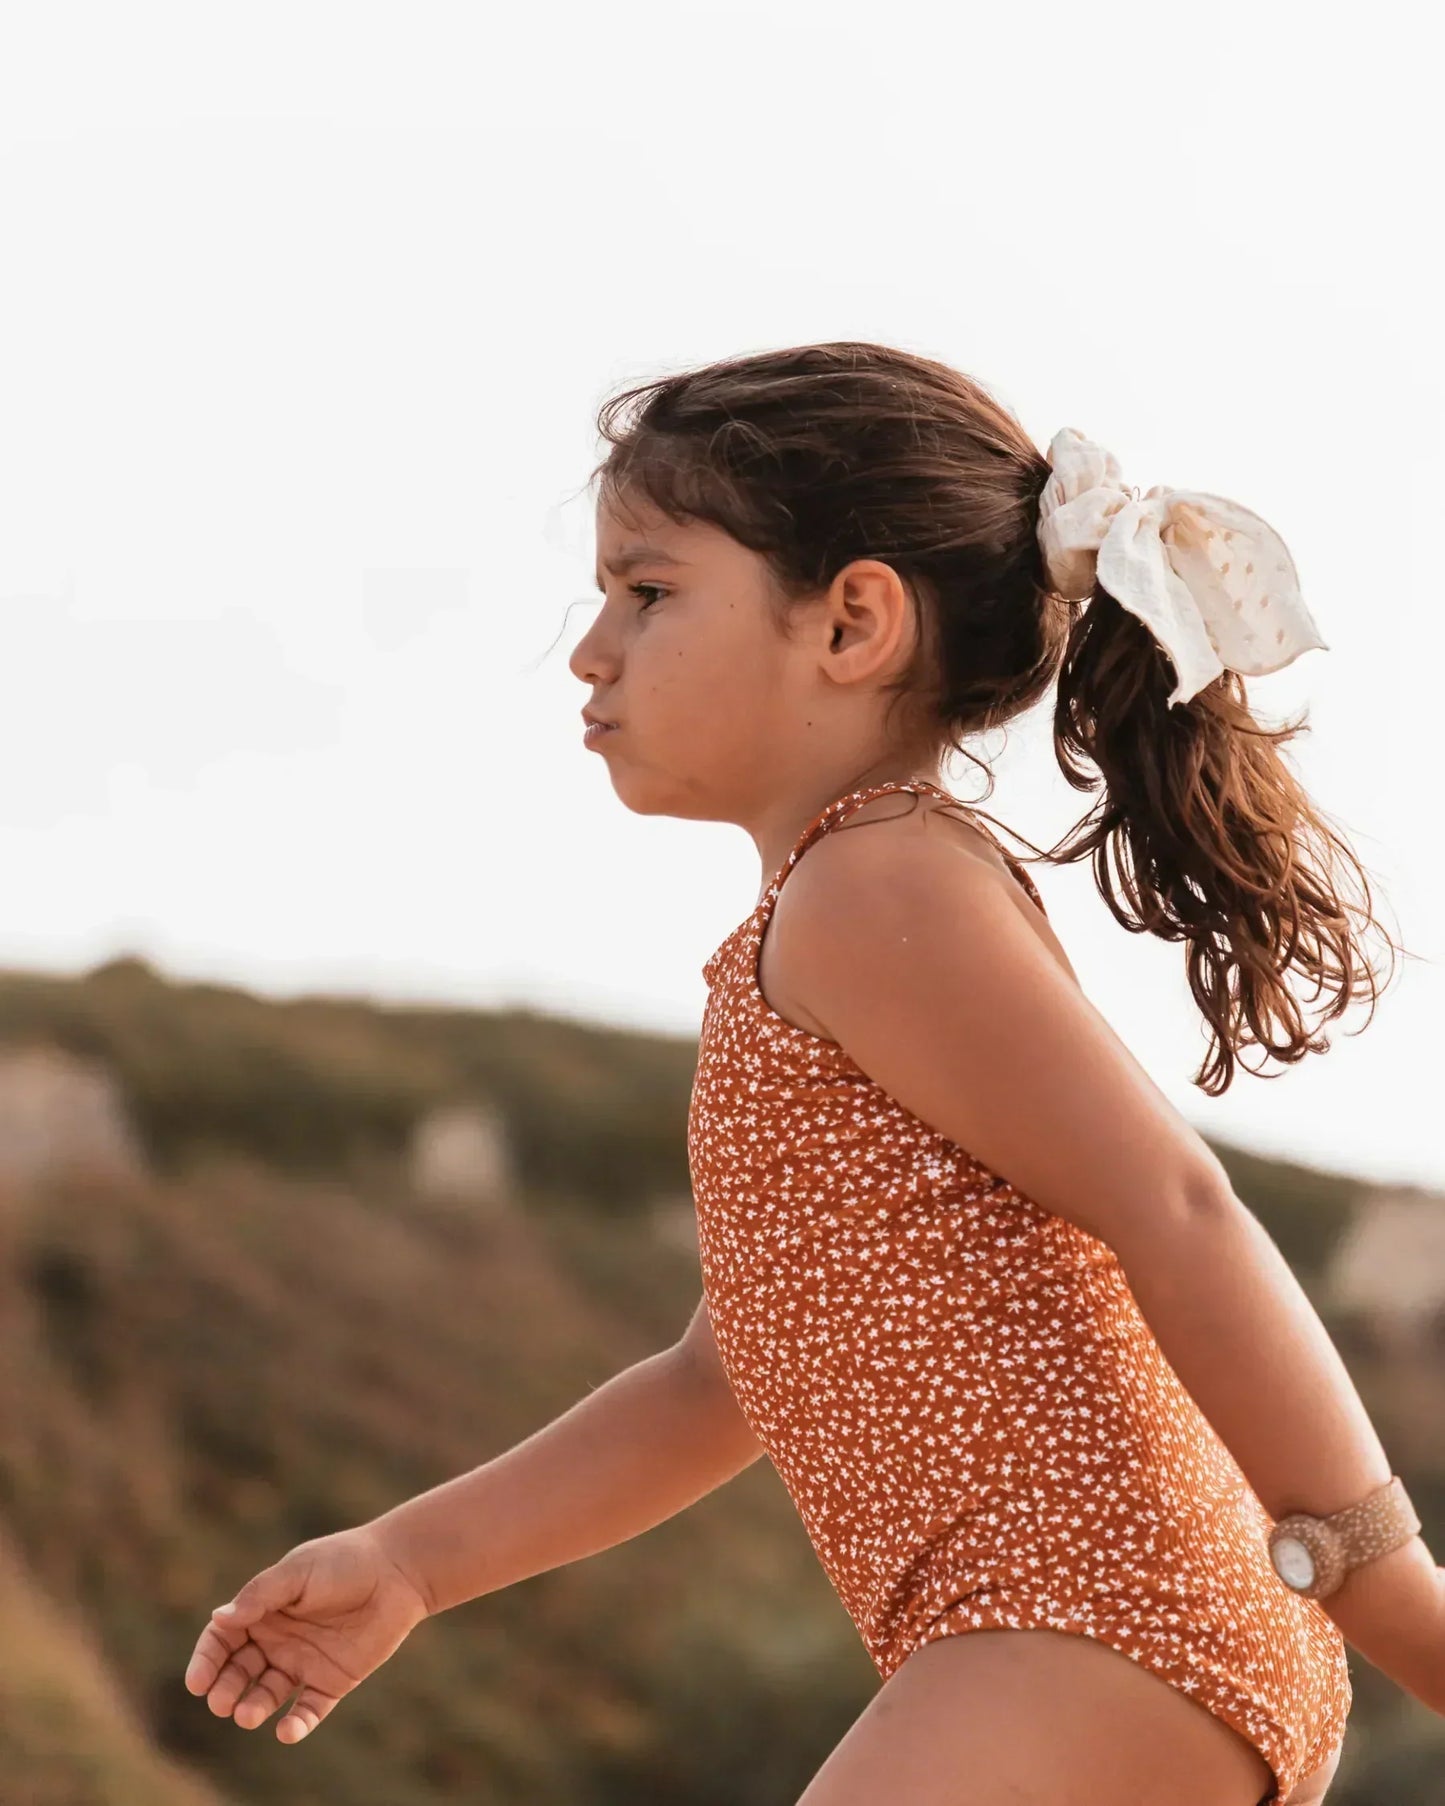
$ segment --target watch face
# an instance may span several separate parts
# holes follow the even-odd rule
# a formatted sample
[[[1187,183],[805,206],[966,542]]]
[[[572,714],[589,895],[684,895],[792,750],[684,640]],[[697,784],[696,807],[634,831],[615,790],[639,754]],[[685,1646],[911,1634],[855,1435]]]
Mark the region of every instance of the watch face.
[[[1302,1590],[1313,1584],[1316,1572],[1314,1560],[1307,1546],[1297,1538],[1286,1536],[1276,1540],[1271,1549],[1271,1555],[1276,1571],[1285,1584],[1297,1590]]]

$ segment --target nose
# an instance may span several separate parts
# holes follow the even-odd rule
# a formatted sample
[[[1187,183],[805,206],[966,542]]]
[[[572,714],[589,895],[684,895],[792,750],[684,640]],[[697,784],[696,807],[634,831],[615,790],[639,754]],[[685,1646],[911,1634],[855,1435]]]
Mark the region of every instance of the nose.
[[[605,654],[603,638],[598,632],[602,617],[600,611],[598,616],[582,634],[568,658],[569,669],[576,678],[595,692],[612,687],[614,662]]]

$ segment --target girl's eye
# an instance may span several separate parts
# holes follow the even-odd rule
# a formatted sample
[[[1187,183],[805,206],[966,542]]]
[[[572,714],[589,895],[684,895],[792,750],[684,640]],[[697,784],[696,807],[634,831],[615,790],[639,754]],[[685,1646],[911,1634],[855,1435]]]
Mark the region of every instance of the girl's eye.
[[[638,583],[629,586],[629,593],[639,595],[642,590],[654,591],[659,596],[667,593],[662,587],[654,584]],[[640,605],[640,613],[654,605],[652,601],[642,601]]]

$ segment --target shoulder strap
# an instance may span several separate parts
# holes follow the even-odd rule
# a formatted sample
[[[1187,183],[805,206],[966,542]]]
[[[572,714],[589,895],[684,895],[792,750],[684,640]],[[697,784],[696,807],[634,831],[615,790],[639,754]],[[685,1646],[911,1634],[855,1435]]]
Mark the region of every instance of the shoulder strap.
[[[892,780],[846,794],[826,806],[802,832],[785,862],[773,879],[765,896],[770,905],[794,865],[814,839],[834,826],[855,809],[876,797],[890,792],[928,790],[943,796],[948,795],[927,780]]]
[[[854,810],[876,797],[893,791],[930,792],[961,813],[990,841],[1043,914],[1047,914],[1041,895],[1026,868],[1002,843],[994,832],[966,805],[929,779],[889,780],[837,798],[821,811],[800,835],[784,865],[774,877],[765,896],[765,914],[769,914],[783,883],[794,865],[814,839],[834,826]]]
[[[973,826],[986,837],[1000,854],[1012,874],[1021,884],[1042,913],[1047,917],[1047,911],[1040,893],[1026,866],[1008,849],[980,816],[966,805],[950,797],[949,804],[964,815]]]

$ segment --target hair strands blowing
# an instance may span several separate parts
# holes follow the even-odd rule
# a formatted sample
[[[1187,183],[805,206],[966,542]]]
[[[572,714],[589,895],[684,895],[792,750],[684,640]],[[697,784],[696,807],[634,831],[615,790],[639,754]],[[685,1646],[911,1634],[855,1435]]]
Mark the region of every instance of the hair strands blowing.
[[[1363,936],[1378,929],[1390,954],[1407,951],[1378,928],[1366,869],[1304,791],[1283,751],[1304,719],[1271,730],[1253,719],[1239,672],[1229,668],[1171,708],[1177,672],[1155,633],[1097,580],[1080,604],[1052,588],[1040,540],[1041,498],[1053,470],[1012,413],[975,380],[944,363],[879,344],[845,340],[721,360],[618,392],[601,406],[597,427],[609,451],[592,473],[611,507],[641,498],[678,524],[710,522],[762,557],[772,575],[774,621],[786,635],[791,611],[822,593],[845,565],[864,556],[889,563],[905,586],[920,630],[911,665],[889,686],[888,726],[901,711],[901,744],[933,757],[950,748],[981,765],[963,742],[1023,714],[1056,686],[1053,723],[1056,760],[1071,786],[1100,798],[1055,847],[1034,854],[1060,866],[1092,857],[1096,885],[1125,929],[1186,942],[1189,985],[1212,1036],[1209,1054],[1193,1081],[1213,1096],[1228,1090],[1241,1051],[1255,1045],[1285,1066],[1329,1047],[1321,1029],[1367,995],[1371,1019],[1382,987],[1364,952]],[[1288,981],[1293,972],[1313,981],[1320,1012],[1312,1030]]]

